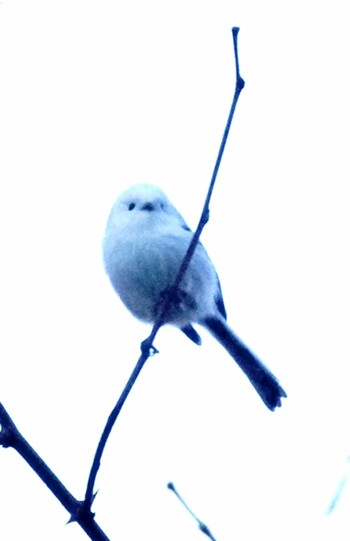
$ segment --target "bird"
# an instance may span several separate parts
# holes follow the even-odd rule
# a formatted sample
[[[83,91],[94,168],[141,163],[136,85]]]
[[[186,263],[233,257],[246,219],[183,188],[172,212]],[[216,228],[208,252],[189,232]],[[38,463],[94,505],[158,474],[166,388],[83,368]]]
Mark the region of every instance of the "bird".
[[[252,384],[262,400],[271,411],[282,405],[281,399],[287,396],[274,375],[231,329],[227,322],[227,316],[221,288],[217,273],[203,245],[198,242],[188,266],[176,290],[173,288],[179,269],[192,239],[193,234],[181,215],[160,188],[154,185],[142,183],[134,185],[122,192],[113,205],[108,218],[102,245],[103,258],[105,270],[115,291],[128,310],[138,319],[153,324],[163,311],[165,301],[170,299],[162,323],[172,325],[178,328],[197,345],[201,345],[201,337],[193,325],[199,325],[208,330],[236,362]]]

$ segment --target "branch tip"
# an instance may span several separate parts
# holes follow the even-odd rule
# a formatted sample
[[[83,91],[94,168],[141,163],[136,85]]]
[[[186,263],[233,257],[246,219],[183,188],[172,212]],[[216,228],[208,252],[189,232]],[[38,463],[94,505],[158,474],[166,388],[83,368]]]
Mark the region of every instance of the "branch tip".
[[[212,541],[215,541],[215,539],[211,533],[209,529],[194,513],[178,492],[175,487],[173,483],[169,482],[167,485],[167,488],[171,489],[174,493],[180,502],[197,523],[198,527],[202,533],[203,533],[209,537]]]

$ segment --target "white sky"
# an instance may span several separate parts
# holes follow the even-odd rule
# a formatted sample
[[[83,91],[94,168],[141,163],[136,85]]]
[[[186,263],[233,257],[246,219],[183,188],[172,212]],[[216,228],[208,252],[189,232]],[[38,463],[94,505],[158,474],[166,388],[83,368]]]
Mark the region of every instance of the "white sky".
[[[147,2],[3,0],[0,4],[0,104],[1,336],[1,399],[26,438],[78,499],[83,497],[91,461],[104,423],[137,359],[140,343],[150,329],[131,317],[115,295],[103,272],[100,244],[108,212],[118,192],[134,182],[154,182],[167,193],[193,228],[197,222],[232,98],[234,74],[231,26],[240,26],[239,44],[242,75],[247,83],[240,99],[211,207],[211,219],[202,238],[220,274],[230,324],[273,370],[290,396],[279,411],[270,413],[225,351],[203,330],[203,345],[199,349],[173,328],[162,329],[155,342],[161,354],[148,362],[124,408],[109,441],[97,481],[96,519],[111,540],[205,540],[193,521],[165,486],[171,480],[199,517],[209,526],[217,541],[264,539],[271,541],[303,539],[348,540],[350,533],[350,487],[346,487],[332,515],[324,514],[345,471],[350,448],[349,337],[349,97],[350,93],[348,3],[340,0],[282,2],[267,0]],[[13,450],[0,450],[1,535],[8,541],[22,539],[79,541],[88,538],[77,525],[64,526],[69,515]]]

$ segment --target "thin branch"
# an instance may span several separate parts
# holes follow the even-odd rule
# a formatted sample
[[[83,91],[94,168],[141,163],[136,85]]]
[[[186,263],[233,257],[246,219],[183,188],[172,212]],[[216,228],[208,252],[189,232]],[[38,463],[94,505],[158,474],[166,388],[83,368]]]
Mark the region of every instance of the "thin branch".
[[[347,470],[345,474],[339,483],[335,493],[331,501],[325,514],[329,515],[334,511],[338,504],[343,494],[345,487],[348,482],[350,463],[350,455],[347,459]]]
[[[153,344],[156,334],[164,322],[171,303],[171,295],[168,295],[162,311],[155,322],[150,335],[142,342],[141,347],[142,353],[119,399],[108,419],[97,448],[90,472],[85,497],[85,504],[87,509],[90,509],[95,496],[94,491],[94,486],[102,455],[108,438],[124,403],[145,363],[151,354],[158,353]],[[235,90],[232,103],[212,175],[211,181],[202,212],[198,225],[181,265],[174,284],[168,291],[173,292],[177,290],[189,264],[199,240],[202,231],[209,218],[209,205],[224,151],[239,96],[245,84],[240,74],[237,41],[239,28],[235,27],[232,30],[236,71],[236,81]]]
[[[1,427],[0,434],[0,445],[6,448],[11,447],[16,450],[29,465],[37,474],[71,515],[69,522],[76,521],[93,541],[109,541],[107,537],[94,520],[94,514],[89,510],[84,507],[84,503],[76,499],[72,495],[61,482],[21,434],[14,423],[3,405],[0,402],[0,423]]]
[[[228,137],[233,117],[240,94],[244,87],[245,83],[240,74],[238,51],[238,37],[239,27],[233,27],[232,30],[234,50],[234,54],[236,71],[236,81],[233,99],[217,157],[201,216],[195,232],[181,265],[171,291],[177,290],[189,264],[199,240],[202,231],[209,219],[209,207],[212,194]],[[156,335],[163,323],[171,302],[170,297],[164,305],[163,310],[155,324],[150,335],[145,342],[151,346]]]
[[[184,500],[180,495],[175,487],[173,483],[169,482],[171,483],[168,483],[167,488],[173,492],[185,508],[195,520],[197,523],[199,528],[211,541],[215,541],[214,537],[211,533],[208,527],[197,517]]]
[[[94,486],[101,459],[107,440],[126,399],[135,383],[138,376],[147,360],[150,355],[150,350],[144,350],[139,358],[135,367],[117,402],[108,419],[98,444],[89,476],[86,490],[84,503],[87,509],[90,509],[95,496],[94,491]]]

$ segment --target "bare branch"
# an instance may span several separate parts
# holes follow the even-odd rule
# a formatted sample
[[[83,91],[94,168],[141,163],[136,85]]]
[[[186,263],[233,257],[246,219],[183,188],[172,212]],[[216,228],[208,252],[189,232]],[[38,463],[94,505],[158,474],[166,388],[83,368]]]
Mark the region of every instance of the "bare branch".
[[[346,472],[343,476],[338,485],[335,493],[331,501],[325,514],[329,515],[334,511],[338,504],[343,494],[343,492],[348,482],[349,473],[350,465],[350,456],[348,456],[347,459],[347,465]]]
[[[150,351],[149,347],[147,350],[143,351],[132,373],[108,419],[98,444],[89,476],[85,496],[85,504],[89,510],[90,509],[95,496],[94,491],[94,486],[102,455],[108,438],[123,405],[144,365],[150,355]]]
[[[217,157],[209,187],[200,219],[187,251],[181,265],[174,283],[171,289],[173,291],[177,290],[189,264],[199,240],[201,233],[209,219],[209,207],[212,194],[226,144],[237,103],[241,92],[245,84],[240,74],[237,40],[238,36],[239,28],[233,26],[232,30],[234,49],[236,72],[236,79],[235,90],[232,103]],[[143,343],[152,346],[155,337],[159,329],[164,322],[166,315],[171,303],[171,298],[170,296],[164,305],[163,310],[153,327],[151,334]]]
[[[171,483],[168,483],[167,488],[173,492],[185,508],[195,520],[197,523],[200,530],[212,541],[216,541],[214,537],[211,533],[209,529],[193,512],[178,492],[173,483],[169,482]]]
[[[72,495],[20,433],[3,405],[0,402],[0,423],[1,427],[0,434],[0,445],[6,448],[11,447],[16,450],[29,465],[37,474],[71,515],[69,522],[76,521],[93,541],[108,541],[108,538],[94,520],[94,514],[86,507],[84,503],[76,499]]]
[[[153,345],[153,342],[157,333],[164,322],[171,304],[172,292],[177,290],[189,264],[199,240],[201,233],[209,218],[209,205],[224,151],[239,96],[245,84],[240,74],[239,65],[237,40],[238,36],[239,28],[235,27],[232,30],[234,49],[236,72],[236,81],[235,90],[232,103],[212,175],[211,181],[202,212],[198,225],[181,265],[175,281],[173,285],[169,290],[167,298],[163,305],[163,309],[155,322],[150,335],[142,342],[141,347],[142,353],[119,399],[108,419],[97,448],[89,476],[85,498],[85,504],[90,509],[94,499],[94,486],[104,448],[110,433],[116,421],[121,409],[137,378],[149,356],[157,352]]]

